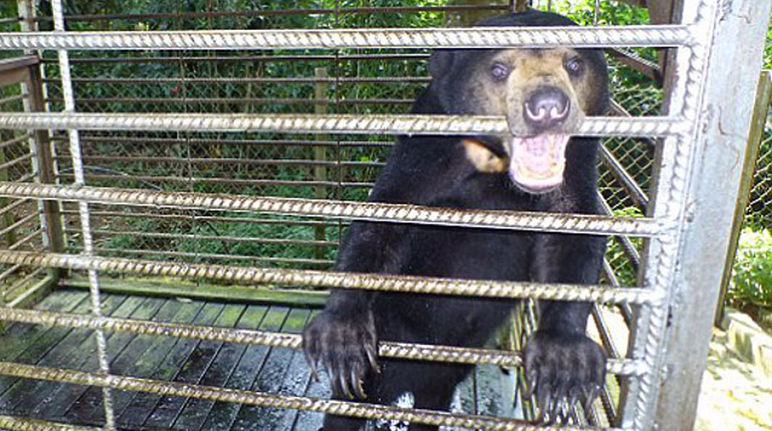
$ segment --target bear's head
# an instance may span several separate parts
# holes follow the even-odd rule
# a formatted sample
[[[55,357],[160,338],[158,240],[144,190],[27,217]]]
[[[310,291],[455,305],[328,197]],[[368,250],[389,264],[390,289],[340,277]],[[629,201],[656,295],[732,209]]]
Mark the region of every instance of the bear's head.
[[[505,136],[485,137],[479,141],[490,153],[501,155],[510,178],[517,187],[529,193],[545,193],[562,184],[566,161],[565,153],[570,139],[569,132],[575,129],[586,115],[602,115],[608,107],[608,71],[602,51],[598,49],[577,49],[569,47],[557,47],[546,49],[460,49],[438,50],[432,54],[429,65],[432,81],[427,91],[434,100],[435,109],[447,114],[487,115],[505,116],[510,132]],[[477,26],[559,26],[576,25],[573,21],[557,14],[535,11],[505,15],[481,21]]]

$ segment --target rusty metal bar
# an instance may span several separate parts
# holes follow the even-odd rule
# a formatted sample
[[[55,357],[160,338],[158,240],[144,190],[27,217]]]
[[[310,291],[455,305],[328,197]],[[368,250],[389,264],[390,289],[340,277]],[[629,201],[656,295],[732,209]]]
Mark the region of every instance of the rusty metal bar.
[[[68,112],[64,113],[7,113],[0,117],[0,127],[14,129],[70,129],[103,130],[166,131],[170,130],[207,131],[308,133],[365,134],[369,133],[453,135],[510,134],[506,118],[499,116],[424,115],[354,115],[347,114],[327,115],[301,114],[229,114],[147,113],[101,114]],[[568,132],[583,136],[673,136],[682,131],[686,125],[678,118],[652,116],[633,118],[605,117],[587,117],[577,129]]]
[[[302,349],[302,336],[299,334],[176,323],[109,317],[98,318],[84,314],[65,313],[40,310],[13,309],[0,307],[0,320],[6,320],[25,323],[109,331],[117,331],[160,336],[176,337],[244,344],[295,349]],[[470,364],[484,363],[510,367],[522,366],[521,353],[513,351],[397,342],[381,341],[378,345],[378,355],[384,357]],[[637,361],[621,360],[612,358],[607,365],[608,372],[616,375],[635,376],[641,372]]]
[[[261,392],[188,384],[106,374],[99,374],[29,365],[0,362],[0,374],[14,377],[56,381],[81,385],[95,386],[125,391],[141,391],[161,394],[166,396],[189,397],[216,401],[231,402],[277,408],[297,409],[364,418],[376,418],[434,425],[444,425],[476,429],[504,431],[536,431],[546,429],[520,420],[474,415],[458,414],[431,410],[413,409],[371,404],[285,395],[277,395]],[[568,427],[559,430],[572,431],[586,431],[586,428]],[[605,431],[622,431],[615,427]]]
[[[238,97],[230,98],[226,97],[220,98],[194,98],[190,97],[168,98],[161,97],[153,98],[125,97],[103,97],[101,98],[79,98],[77,102],[82,104],[129,103],[140,103],[163,104],[177,103],[192,104],[226,104],[239,105],[252,104],[257,105],[276,104],[299,105],[330,104],[337,103],[333,100],[323,99],[293,98],[248,98]],[[401,104],[405,105],[414,103],[414,99],[344,99],[339,102],[343,105],[378,105]],[[63,98],[49,97],[46,102],[62,103]]]
[[[385,163],[379,162],[342,161],[344,162],[303,159],[252,159],[230,158],[206,158],[190,157],[182,159],[178,157],[173,157],[117,156],[85,155],[81,158],[85,161],[100,162],[133,162],[156,163],[182,163],[196,165],[201,164],[240,165],[297,166],[326,166],[330,167],[341,166],[353,168],[360,167],[383,167]],[[56,156],[55,160],[66,160],[67,156]]]
[[[234,61],[255,62],[278,61],[317,61],[322,62],[339,61],[373,61],[396,60],[408,60],[423,61],[429,58],[429,54],[421,53],[385,53],[383,54],[343,54],[338,57],[334,55],[318,54],[286,55],[245,55],[237,56],[233,55],[227,56],[175,56],[153,57],[134,57],[130,56],[120,57],[81,57],[72,59],[71,64],[98,63],[131,63],[160,62],[164,63],[195,62],[230,62]],[[42,58],[43,63],[56,63],[55,59]]]
[[[119,31],[57,32],[0,33],[0,49],[83,50],[122,49],[127,50],[187,50],[248,49],[252,50],[285,49],[400,48],[496,48],[522,46],[535,48],[562,45],[580,47],[673,47],[693,43],[690,28],[684,25],[662,25],[610,26],[601,28],[576,26],[558,27],[478,27],[456,28],[389,28],[248,30],[151,31],[133,32]]]
[[[659,304],[662,299],[659,292],[641,288],[629,288],[619,289],[596,285],[548,284],[543,283],[456,279],[395,275],[351,273],[345,272],[303,270],[277,268],[266,268],[169,262],[79,255],[0,250],[0,263],[107,272],[114,272],[186,278],[204,278],[241,282],[340,288],[449,295],[477,296],[499,298],[526,298],[611,303]]]
[[[107,236],[114,235],[129,235],[135,237],[141,237],[171,239],[175,238],[182,239],[191,239],[203,241],[213,241],[236,242],[252,243],[273,244],[292,245],[315,246],[322,246],[326,247],[339,245],[334,241],[310,240],[298,240],[278,238],[248,237],[241,236],[239,237],[223,235],[182,234],[178,233],[149,232],[135,231],[117,231],[98,229],[92,229],[92,233],[96,235],[103,235]]]
[[[0,415],[0,427],[11,430],[18,431],[101,431],[101,428],[83,426],[79,426],[63,423],[53,422],[12,416]]]
[[[261,263],[286,263],[302,265],[330,266],[335,262],[331,260],[304,258],[285,258],[245,255],[213,253],[191,252],[167,251],[161,250],[135,249],[95,247],[94,251],[101,255],[137,255],[142,256],[153,255],[169,257],[178,257],[194,259],[202,258],[224,260],[240,260],[251,261]],[[82,251],[83,248],[78,246],[70,246],[70,251]]]
[[[335,188],[339,187],[364,188],[371,188],[375,183],[363,182],[347,182],[341,183],[330,181],[326,182],[306,180],[277,180],[255,179],[238,179],[218,178],[196,177],[154,176],[128,175],[94,174],[88,173],[87,177],[92,180],[110,179],[128,181],[138,181],[154,183],[157,182],[161,183],[166,182],[191,183],[219,184],[242,185],[267,186],[321,187],[326,187]],[[70,173],[61,173],[58,178],[71,178],[74,176]],[[86,171],[90,168],[86,166]]]
[[[162,84],[201,83],[216,83],[220,84],[227,83],[239,84],[260,83],[285,84],[310,84],[326,82],[332,83],[427,83],[431,81],[430,77],[409,76],[401,77],[388,77],[381,76],[377,77],[301,77],[202,77],[198,78],[176,77],[159,77],[154,79],[136,78],[73,78],[71,82],[79,84],[101,84],[130,85],[145,84],[149,85]],[[56,84],[58,80],[52,79],[47,79],[43,82]],[[75,58],[70,61],[75,62]]]
[[[508,10],[508,5],[454,5],[438,6],[384,6],[341,8],[333,9],[329,8],[309,9],[298,8],[294,9],[259,9],[231,11],[213,11],[191,12],[124,14],[101,14],[79,15],[66,15],[67,21],[129,20],[178,19],[212,18],[225,17],[283,16],[298,15],[345,14],[407,13],[429,11],[445,12],[452,11],[503,10]],[[51,21],[51,17],[43,16],[35,18],[37,22]],[[16,22],[19,18],[9,18],[10,22]]]
[[[121,136],[110,136],[86,135],[80,140],[84,143],[99,143],[106,142],[132,144],[148,144],[159,145],[187,143],[192,144],[214,144],[270,146],[324,146],[337,147],[338,145],[342,147],[390,147],[394,145],[394,141],[329,141],[300,140],[280,139],[212,139],[192,138],[188,139],[176,138],[137,137]],[[57,141],[63,141],[68,138],[60,135],[52,138]]]
[[[104,211],[94,210],[92,215],[102,217],[123,217],[152,218],[194,221],[237,223],[268,224],[294,225],[301,226],[329,226],[327,227],[337,226],[337,223],[321,221],[305,220],[272,219],[243,217],[225,217],[196,214],[161,214],[157,212],[134,212],[112,211]],[[65,214],[76,215],[77,211],[64,209],[61,213]]]
[[[661,232],[664,228],[658,220],[650,218],[599,216],[595,215],[506,211],[445,209],[412,205],[328,200],[324,201],[294,198],[262,197],[184,192],[169,192],[83,186],[79,187],[26,183],[0,182],[0,195],[11,197],[29,197],[94,203],[195,209],[261,212],[288,215],[313,216],[388,222],[521,230],[593,234],[601,235],[616,234],[651,236]]]

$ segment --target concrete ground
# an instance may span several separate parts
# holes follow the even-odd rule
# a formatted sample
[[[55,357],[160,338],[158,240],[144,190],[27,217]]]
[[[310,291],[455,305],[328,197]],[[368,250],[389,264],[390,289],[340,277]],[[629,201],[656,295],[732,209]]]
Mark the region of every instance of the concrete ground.
[[[716,329],[711,340],[708,362],[708,368],[703,378],[695,430],[704,431],[719,431],[772,430],[772,376],[766,374],[757,361],[755,363],[737,352],[734,344],[727,332]]]

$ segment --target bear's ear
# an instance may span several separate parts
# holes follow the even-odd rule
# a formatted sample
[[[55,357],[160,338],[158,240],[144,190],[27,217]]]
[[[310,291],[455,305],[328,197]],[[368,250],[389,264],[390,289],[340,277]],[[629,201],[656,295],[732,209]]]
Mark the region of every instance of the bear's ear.
[[[438,49],[433,52],[429,60],[429,71],[432,78],[436,78],[443,75],[447,75],[454,61],[454,54],[453,50],[444,49]]]

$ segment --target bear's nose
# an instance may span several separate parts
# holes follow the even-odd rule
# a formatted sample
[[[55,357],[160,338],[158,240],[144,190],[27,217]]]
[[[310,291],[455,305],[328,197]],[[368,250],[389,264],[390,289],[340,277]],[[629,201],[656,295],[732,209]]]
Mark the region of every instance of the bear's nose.
[[[526,124],[537,130],[542,130],[551,128],[560,124],[568,117],[570,106],[570,101],[566,94],[557,87],[549,86],[544,86],[532,92],[527,96],[524,108],[524,116]]]

